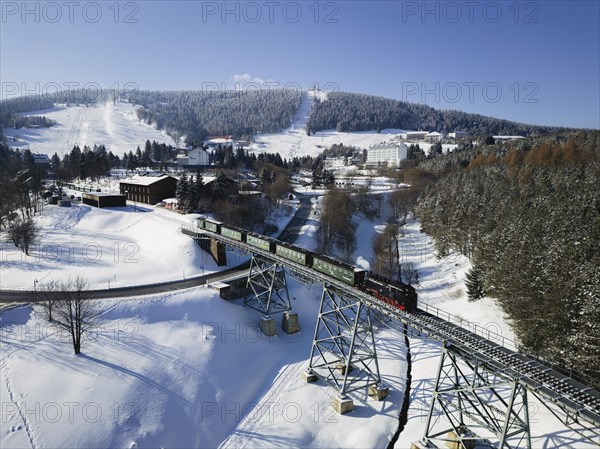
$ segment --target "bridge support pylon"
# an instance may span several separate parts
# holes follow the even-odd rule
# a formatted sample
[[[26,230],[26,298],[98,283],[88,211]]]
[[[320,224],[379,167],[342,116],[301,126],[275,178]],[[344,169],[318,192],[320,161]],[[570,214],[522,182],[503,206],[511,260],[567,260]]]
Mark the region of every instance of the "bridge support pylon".
[[[436,444],[443,443],[448,447],[465,448],[473,448],[482,439],[498,439],[498,449],[513,448],[524,448],[531,449],[527,390],[515,379],[506,379],[486,369],[479,363],[450,350],[445,346],[442,351],[424,434],[424,441]]]
[[[291,307],[284,266],[279,263],[260,256],[254,255],[252,259],[247,282],[247,286],[251,288],[253,293],[252,296],[246,297],[243,305],[253,308],[268,317],[276,313],[290,311]]]
[[[337,389],[344,404],[348,393],[362,390],[366,393],[380,400],[386,396],[380,392],[387,393],[387,389],[382,387],[371,318],[370,309],[359,299],[353,297],[329,285],[324,285],[307,374],[314,374],[330,383]],[[351,410],[350,406],[346,405],[341,413]]]

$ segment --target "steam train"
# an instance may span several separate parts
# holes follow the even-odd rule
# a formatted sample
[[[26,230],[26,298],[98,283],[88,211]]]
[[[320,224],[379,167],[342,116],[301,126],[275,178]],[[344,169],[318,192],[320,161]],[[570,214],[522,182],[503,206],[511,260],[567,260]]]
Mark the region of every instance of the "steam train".
[[[202,217],[196,220],[196,226],[204,232],[218,234],[228,238],[260,249],[275,254],[292,262],[305,266],[357,288],[383,302],[404,311],[414,311],[417,307],[417,295],[415,290],[412,286],[389,280],[375,274],[329,257],[324,255],[316,254],[308,250],[268,237]]]

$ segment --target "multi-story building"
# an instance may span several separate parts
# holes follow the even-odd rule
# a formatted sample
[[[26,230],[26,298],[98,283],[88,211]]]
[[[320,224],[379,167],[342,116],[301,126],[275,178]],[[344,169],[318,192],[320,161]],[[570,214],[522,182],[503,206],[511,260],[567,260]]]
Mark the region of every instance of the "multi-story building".
[[[177,158],[177,165],[184,167],[204,167],[209,165],[210,161],[208,152],[201,148],[197,148],[187,151],[186,153],[178,155]]]
[[[386,164],[389,166],[394,166],[399,167],[401,161],[407,158],[408,148],[403,142],[384,142],[383,143],[375,144],[370,146],[367,152],[367,157],[366,166],[376,166]]]

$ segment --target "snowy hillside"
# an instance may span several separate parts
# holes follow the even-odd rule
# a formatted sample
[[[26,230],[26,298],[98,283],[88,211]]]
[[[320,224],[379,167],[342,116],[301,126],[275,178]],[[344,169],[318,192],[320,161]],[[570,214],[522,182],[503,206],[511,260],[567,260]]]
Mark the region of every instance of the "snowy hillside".
[[[276,337],[264,337],[257,326],[258,313],[242,305],[242,300],[224,301],[205,287],[139,298],[101,301],[104,312],[101,324],[84,344],[82,356],[73,356],[68,338],[40,320],[30,306],[0,312],[0,394],[3,399],[1,448],[69,447],[74,448],[103,447],[221,447],[225,448],[280,447],[386,447],[396,431],[406,385],[407,359],[403,334],[380,326],[375,335],[382,378],[390,387],[390,396],[383,402],[355,398],[355,411],[341,417],[331,409],[331,398],[336,392],[322,382],[306,385],[300,376],[309,356],[321,290],[319,285],[307,287],[287,278],[293,307],[299,314],[301,333],[289,337],[279,329]],[[25,287],[46,268],[49,276],[83,272],[99,287],[114,270],[125,273],[118,278],[150,283],[162,276],[177,276],[180,269],[198,270],[199,248],[174,231],[182,217],[166,211],[98,210],[82,206],[69,209],[47,207],[42,218],[57,240],[47,240],[53,247],[71,241],[80,249],[86,236],[106,252],[128,241],[139,244],[138,263],[128,268],[109,251],[101,263],[93,264],[82,255],[73,262],[44,267],[45,260],[24,262],[3,260],[2,282],[13,278]],[[408,223],[402,241],[403,263],[411,262],[420,273],[417,288],[421,308],[429,303],[489,330],[512,338],[509,324],[491,298],[469,304],[464,293],[464,275],[470,264],[464,257],[437,258],[430,238],[420,232],[418,220]],[[408,422],[395,447],[403,449],[421,438],[441,346],[436,341],[411,339],[412,377]],[[535,400],[531,400],[533,447],[559,447],[567,441],[574,447],[590,448],[557,422]],[[373,262],[372,238],[382,231],[390,206],[383,201],[382,218],[371,220],[356,214],[357,236],[356,261],[367,268]],[[312,248],[318,216],[313,213],[302,232],[301,243]]]
[[[184,141],[176,142],[166,133],[138,120],[134,106],[128,103],[118,102],[92,106],[59,107],[48,110],[31,112],[22,115],[43,115],[57,122],[52,128],[37,128],[25,129],[3,128],[10,147],[25,149],[30,148],[32,152],[52,155],[55,151],[60,156],[72,149],[74,145],[89,146],[104,144],[108,150],[121,157],[124,152],[135,151],[139,145],[142,149],[146,140],[173,145],[183,145]],[[255,142],[250,146],[250,150],[258,152],[280,153],[283,158],[307,155],[315,156],[333,144],[343,144],[366,149],[373,144],[391,140],[403,130],[396,129],[384,129],[379,133],[374,130],[350,133],[332,130],[322,131],[309,136],[306,132],[306,127],[315,98],[323,100],[327,98],[326,92],[317,90],[306,90],[303,94],[300,106],[293,118],[290,127],[280,133],[255,135]],[[421,148],[427,151],[431,145],[420,143]],[[456,145],[444,145],[445,150]]]
[[[17,148],[30,148],[32,152],[51,155],[56,152],[61,157],[65,152],[70,152],[74,145],[79,145],[82,149],[84,145],[91,146],[104,144],[108,150],[121,157],[124,152],[135,151],[138,146],[143,147],[146,140],[155,140],[159,143],[177,145],[171,137],[151,126],[143,123],[137,118],[134,106],[128,103],[117,102],[90,106],[59,107],[42,111],[34,111],[22,115],[43,115],[57,122],[52,128],[38,128],[24,129],[4,128],[4,133],[10,146]]]
[[[270,134],[260,134],[255,136],[255,141],[249,149],[258,152],[280,153],[285,158],[308,155],[315,156],[331,145],[342,143],[349,146],[355,146],[367,149],[369,145],[389,140],[402,130],[382,130],[380,134],[375,131],[352,133],[341,133],[334,130],[318,132],[311,136],[307,135],[306,127],[315,98],[326,100],[326,95],[323,91],[307,90],[303,95],[301,104],[289,128],[280,133]]]
[[[153,283],[181,279],[214,271],[216,267],[211,257],[205,253],[189,238],[179,232],[179,226],[186,221],[183,217],[170,211],[137,206],[135,213],[133,207],[98,209],[85,205],[75,205],[69,208],[46,206],[41,215],[36,218],[42,235],[28,257],[8,241],[2,242],[1,265],[2,288],[32,290],[34,278],[43,283],[53,279],[65,279],[72,273],[76,272],[88,278],[92,288],[105,288]]]

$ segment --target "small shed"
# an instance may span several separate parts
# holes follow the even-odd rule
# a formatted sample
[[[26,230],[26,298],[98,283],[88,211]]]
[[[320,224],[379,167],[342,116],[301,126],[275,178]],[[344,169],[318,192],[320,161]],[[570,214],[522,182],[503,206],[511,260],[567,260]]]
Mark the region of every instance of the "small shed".
[[[165,208],[173,210],[177,210],[178,208],[178,202],[177,198],[168,198],[163,200],[164,206]]]
[[[111,207],[122,207],[126,206],[126,198],[124,195],[114,194],[103,192],[96,192],[92,193],[82,193],[82,202],[88,205],[100,208]]]

